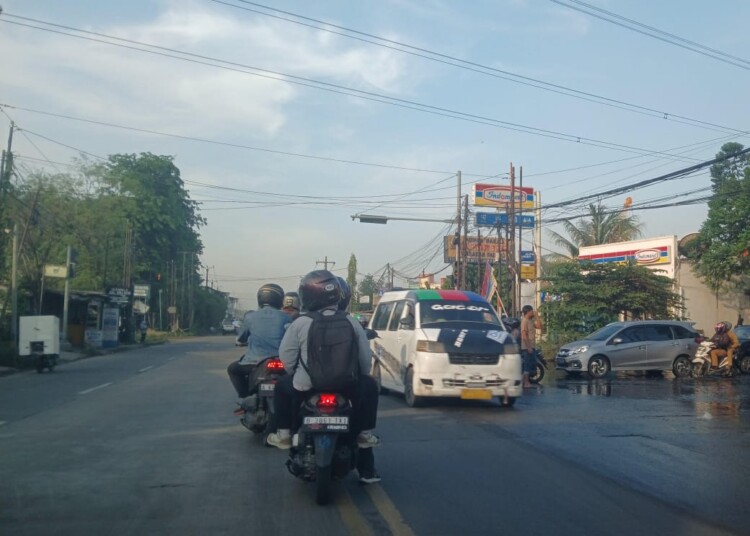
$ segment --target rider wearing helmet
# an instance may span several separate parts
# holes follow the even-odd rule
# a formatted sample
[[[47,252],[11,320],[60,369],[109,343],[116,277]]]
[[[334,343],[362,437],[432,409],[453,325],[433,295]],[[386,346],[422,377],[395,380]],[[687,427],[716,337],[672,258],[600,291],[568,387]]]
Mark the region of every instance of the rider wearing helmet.
[[[721,363],[722,368],[726,368],[727,372],[731,372],[733,363],[733,357],[736,350],[740,347],[740,343],[735,333],[731,329],[731,323],[725,321],[715,324],[715,333],[710,340],[714,344],[714,348],[710,351],[711,367],[718,367],[720,358],[726,357],[727,359]]]
[[[278,431],[268,435],[267,443],[285,450],[291,447],[292,412],[294,405],[300,403],[304,393],[312,389],[311,379],[305,369],[308,357],[307,340],[313,317],[303,314],[292,323],[284,336],[278,353],[288,373],[277,383],[274,395]],[[371,368],[371,357],[369,343],[362,327],[351,315],[347,315],[357,340],[360,375],[358,383],[342,392],[352,402],[357,423],[352,426],[359,431],[357,439],[359,448],[366,449],[379,445],[379,439],[372,431],[376,422],[378,395],[377,385],[368,374]],[[302,307],[309,312],[321,311],[323,315],[333,315],[338,310],[345,310],[351,297],[349,286],[327,270],[316,270],[309,273],[302,279],[299,289]],[[359,465],[360,481],[364,483],[378,482],[380,478],[375,471],[373,457],[369,452],[367,466]]]
[[[282,311],[288,314],[294,321],[300,314],[300,300],[298,292],[288,292],[284,294],[282,306]]]
[[[279,356],[279,347],[285,331],[290,322],[289,316],[280,310],[283,301],[284,291],[279,285],[271,283],[262,285],[257,293],[258,309],[251,315],[246,316],[243,327],[243,333],[247,335],[247,350],[240,360],[231,363],[226,370],[239,398],[240,409],[235,410],[235,414],[241,415],[244,411],[241,406],[241,400],[250,395],[249,379],[258,363],[266,358]]]

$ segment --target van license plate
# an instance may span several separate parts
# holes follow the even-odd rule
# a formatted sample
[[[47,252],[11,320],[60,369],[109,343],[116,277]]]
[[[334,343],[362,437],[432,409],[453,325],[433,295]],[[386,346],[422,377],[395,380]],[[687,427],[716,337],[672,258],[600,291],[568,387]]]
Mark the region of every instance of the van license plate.
[[[462,389],[461,394],[461,399],[486,400],[491,400],[493,396],[491,390],[487,389]]]

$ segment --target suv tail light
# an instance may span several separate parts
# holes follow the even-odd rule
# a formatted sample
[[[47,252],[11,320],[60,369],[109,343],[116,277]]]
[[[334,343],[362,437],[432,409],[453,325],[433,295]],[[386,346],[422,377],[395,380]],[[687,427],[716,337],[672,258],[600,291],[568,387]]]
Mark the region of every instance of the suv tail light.
[[[273,358],[275,359],[269,359],[266,364],[266,369],[269,370],[273,370],[277,371],[280,370],[284,370],[284,366],[282,361],[277,358]]]

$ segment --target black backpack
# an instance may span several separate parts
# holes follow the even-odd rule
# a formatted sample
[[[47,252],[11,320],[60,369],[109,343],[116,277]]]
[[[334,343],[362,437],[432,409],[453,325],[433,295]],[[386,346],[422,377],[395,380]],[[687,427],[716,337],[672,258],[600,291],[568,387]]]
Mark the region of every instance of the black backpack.
[[[357,382],[360,374],[357,335],[345,311],[337,311],[333,314],[325,315],[320,310],[306,315],[312,318],[307,340],[307,363],[300,361],[310,378],[314,390],[338,390],[343,389]]]

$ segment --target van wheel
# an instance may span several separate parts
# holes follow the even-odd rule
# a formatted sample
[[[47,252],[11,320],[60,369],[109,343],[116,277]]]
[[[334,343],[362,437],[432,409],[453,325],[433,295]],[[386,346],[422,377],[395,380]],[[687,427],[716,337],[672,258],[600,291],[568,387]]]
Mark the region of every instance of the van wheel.
[[[591,358],[588,365],[588,372],[592,377],[597,379],[605,376],[610,370],[610,364],[608,360],[605,356],[598,355]]]
[[[692,364],[689,358],[685,356],[680,356],[675,359],[673,366],[673,372],[676,378],[680,378],[689,377],[691,373]]]
[[[421,407],[424,403],[424,397],[418,396],[414,394],[414,376],[413,367],[410,367],[407,371],[405,376],[404,387],[404,394],[405,400],[408,406],[413,407]]]

